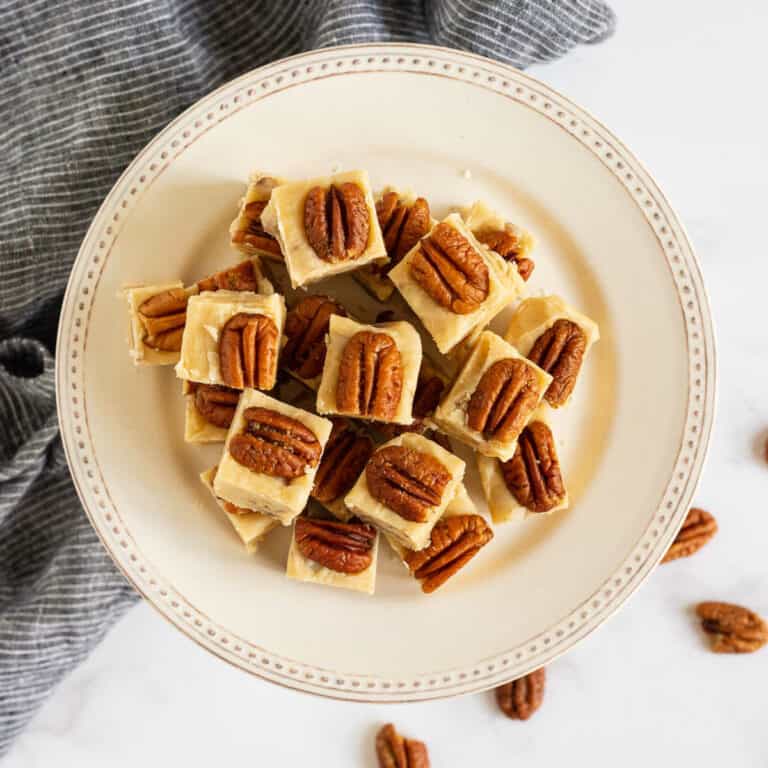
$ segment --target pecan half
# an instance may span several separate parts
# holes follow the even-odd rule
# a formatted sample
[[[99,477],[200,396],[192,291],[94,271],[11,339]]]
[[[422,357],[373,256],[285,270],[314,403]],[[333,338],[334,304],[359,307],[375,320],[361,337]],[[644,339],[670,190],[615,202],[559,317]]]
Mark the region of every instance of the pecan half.
[[[489,272],[486,263],[472,245],[458,230],[446,223],[440,223],[434,228],[429,236],[421,241],[420,249],[410,261],[410,272],[412,277],[435,302],[457,314],[467,314],[476,310],[489,294]]]
[[[244,412],[245,425],[243,432],[230,438],[229,452],[236,461],[255,472],[288,479],[304,475],[309,468],[317,465],[323,450],[313,431],[300,422],[276,411],[261,407],[249,407]]]
[[[353,260],[359,257],[366,249],[370,230],[370,215],[363,190],[355,183],[348,182],[337,185],[332,185],[328,188],[314,187],[310,190],[305,201],[304,212],[304,225],[308,242],[320,259],[330,262]]]
[[[495,229],[476,235],[479,241],[497,253],[505,260],[514,262],[522,279],[527,281],[533,272],[535,265],[534,261],[520,255],[520,242],[515,233],[509,230],[501,230]]]
[[[711,636],[711,647],[714,652],[723,653],[747,653],[757,651],[768,642],[768,624],[756,613],[738,605],[720,602],[702,602],[696,608],[697,614],[702,621],[702,629]]]
[[[426,745],[420,741],[403,738],[396,730],[392,724],[386,724],[378,732],[376,736],[375,745],[379,768],[430,768],[430,762]]]
[[[302,378],[310,379],[321,374],[326,354],[326,336],[328,332],[330,317],[335,314],[346,317],[346,312],[342,306],[328,297],[311,295],[305,297],[287,314],[285,329],[287,342],[282,354],[282,363],[286,368]]]
[[[195,408],[206,421],[215,426],[222,428],[229,428],[236,409],[240,394],[240,391],[217,385],[197,384],[194,387],[194,396]]]
[[[188,296],[183,288],[176,288],[161,292],[145,300],[138,308],[139,317],[147,333],[142,342],[150,348],[161,351],[179,351],[181,347],[182,336],[186,319],[186,309]]]
[[[370,494],[404,519],[417,522],[427,521],[429,509],[440,505],[445,488],[452,476],[443,464],[436,458],[430,454],[403,446],[385,446],[374,453],[366,467],[366,481]]]
[[[543,700],[546,678],[545,668],[540,668],[520,678],[505,684],[496,689],[496,695],[498,706],[505,715],[512,719],[526,720],[540,707]]]
[[[249,246],[254,249],[280,256],[281,252],[279,244],[275,238],[265,231],[261,223],[261,214],[269,201],[254,201],[246,204],[243,212],[248,222],[245,227],[237,230],[232,237],[232,243]]]
[[[373,442],[369,437],[355,433],[347,420],[334,419],[332,432],[326,445],[316,474],[312,497],[324,504],[343,496],[352,488],[373,452]]]
[[[487,437],[502,441],[512,440],[521,432],[533,410],[537,407],[540,396],[540,390],[534,371],[525,361],[515,358],[505,358],[492,364],[483,374],[470,399],[467,409],[467,422],[469,427],[482,433]]]
[[[240,312],[230,318],[222,329],[219,341],[220,373],[226,385],[239,389],[250,387],[269,390],[274,384],[278,349],[278,330],[273,320],[263,315]]]
[[[412,407],[413,422],[409,425],[386,423],[376,426],[386,437],[391,438],[406,432],[414,432],[421,433],[425,431],[424,419],[434,412],[442,395],[445,385],[442,379],[437,375],[427,376],[423,375],[419,377]]]
[[[229,269],[218,272],[197,282],[198,291],[216,291],[222,289],[236,291],[245,291],[258,292],[257,276],[255,272],[253,262],[249,260],[241,263]]]
[[[361,331],[354,334],[347,342],[342,353],[336,391],[337,409],[342,412],[375,418],[381,420],[391,420],[395,415],[401,399],[404,374],[400,352],[393,338],[389,334],[370,331]]]
[[[410,205],[400,199],[399,195],[395,192],[387,192],[376,204],[377,217],[383,234],[385,247],[390,260],[383,271],[388,271],[402,259],[430,229],[430,208],[426,199],[419,197]]]
[[[357,521],[346,523],[328,520],[303,517],[297,518],[295,525],[295,538],[298,549],[307,558],[325,567],[340,573],[355,574],[365,570],[371,565],[373,553],[372,549],[377,535],[374,526]]]
[[[429,593],[435,591],[476,555],[482,547],[493,538],[492,530],[480,515],[455,515],[440,519],[432,530],[430,544],[424,549],[406,554],[405,561],[415,578],[422,582],[422,592]]]
[[[709,541],[717,532],[718,526],[715,518],[705,510],[697,508],[691,508],[681,528],[669,549],[661,561],[665,563],[683,557],[687,557],[695,553]]]
[[[515,453],[513,458],[501,464],[502,474],[508,489],[521,505],[534,512],[547,512],[562,502],[565,495],[565,489],[552,433],[548,426],[542,422],[536,421],[527,425],[520,435]]]
[[[528,355],[530,360],[552,375],[553,379],[544,396],[548,403],[554,407],[559,407],[567,401],[573,389],[581,367],[586,347],[586,335],[580,327],[568,319],[562,318],[557,320],[551,328],[546,331],[537,339]]]

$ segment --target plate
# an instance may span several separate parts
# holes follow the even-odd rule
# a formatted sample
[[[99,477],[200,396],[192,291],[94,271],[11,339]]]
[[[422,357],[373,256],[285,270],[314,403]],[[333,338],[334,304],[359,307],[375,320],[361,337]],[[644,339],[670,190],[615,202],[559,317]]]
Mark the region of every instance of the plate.
[[[116,563],[139,592],[183,633],[223,659],[272,682],[321,695],[365,701],[407,701],[455,695],[495,686],[550,662],[602,623],[652,571],[682,524],[701,470],[712,425],[715,389],[715,348],[707,298],[699,267],[683,228],[651,176],[620,141],[587,112],[541,83],[505,65],[451,50],[411,45],[379,44],[321,50],[271,64],[225,85],[182,114],[139,154],[108,195],[89,230],[72,270],[60,321],[57,362],[57,394],[62,435],[75,485],[94,527]],[[277,531],[255,557],[248,556],[198,481],[198,472],[216,462],[218,449],[183,444],[180,384],[169,368],[133,368],[124,342],[126,318],[117,294],[124,283],[193,280],[235,260],[226,232],[252,168],[297,178],[350,168],[368,168],[374,185],[410,186],[427,197],[438,212],[482,198],[537,235],[532,292],[557,292],[599,322],[602,338],[588,359],[572,404],[554,420],[572,503],[569,511],[496,527],[496,539],[457,577],[432,596],[424,596],[392,555],[381,557],[375,597],[294,582],[283,576],[289,531]],[[360,299],[360,310],[375,315],[373,299]]]

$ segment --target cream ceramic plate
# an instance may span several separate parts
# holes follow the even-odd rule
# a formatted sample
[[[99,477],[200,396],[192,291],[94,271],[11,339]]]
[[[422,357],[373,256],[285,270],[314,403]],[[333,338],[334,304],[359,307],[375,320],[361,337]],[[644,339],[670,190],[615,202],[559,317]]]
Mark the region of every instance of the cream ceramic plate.
[[[275,63],[226,85],[184,113],[141,152],[111,191],[86,236],[71,275],[58,333],[57,390],[62,433],[75,483],[92,523],[118,565],[144,597],[185,634],[227,661],[276,683],[327,696],[374,701],[412,700],[454,695],[496,685],[545,664],[602,623],[648,575],[672,540],[687,510],[702,466],[713,417],[715,374],[713,331],[700,270],[681,225],[652,178],[621,142],[586,112],[542,84],[506,66],[457,51],[407,45],[373,45],[320,51]],[[375,185],[409,186],[428,197],[438,212],[482,198],[537,235],[532,292],[557,291],[600,323],[602,339],[591,353],[571,407],[554,419],[572,502],[570,511],[496,527],[496,538],[463,573],[432,596],[424,596],[384,547],[374,597],[290,581],[283,576],[289,531],[279,530],[255,557],[248,556],[198,479],[198,472],[215,463],[219,448],[184,445],[181,387],[170,368],[134,369],[125,344],[125,309],[115,296],[123,283],[190,281],[235,261],[226,233],[249,171],[258,168],[293,178],[362,167],[368,169]],[[357,292],[347,300],[368,318],[379,308]]]

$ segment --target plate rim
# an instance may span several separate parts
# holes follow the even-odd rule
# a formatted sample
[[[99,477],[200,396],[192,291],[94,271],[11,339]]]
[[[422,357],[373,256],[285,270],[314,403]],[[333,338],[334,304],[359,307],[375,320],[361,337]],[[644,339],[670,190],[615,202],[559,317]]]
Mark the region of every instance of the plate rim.
[[[706,461],[716,409],[717,361],[713,318],[701,268],[683,224],[650,172],[621,141],[591,113],[546,84],[506,64],[479,55],[438,46],[407,43],[370,43],[340,46],[296,54],[242,74],[199,99],[161,130],[135,157],[110,190],[93,218],[75,259],[64,296],[57,334],[56,375],[57,412],[64,450],[77,494],[95,532],[121,572],[142,597],[187,637],[229,663],[276,684],[325,697],[366,702],[404,702],[443,698],[485,690],[545,665],[581,641],[618,610],[651,573],[682,525]],[[198,137],[244,107],[284,89],[317,79],[374,70],[446,77],[490,90],[535,110],[573,136],[613,173],[649,223],[669,268],[686,331],[689,383],[685,425],[669,482],[639,541],[611,575],[590,597],[549,628],[508,650],[461,668],[428,672],[402,680],[321,668],[262,649],[216,624],[161,577],[160,571],[141,554],[108,494],[88,432],[86,394],[82,384],[84,354],[93,299],[114,240],[119,236],[121,211],[130,212],[133,202]]]

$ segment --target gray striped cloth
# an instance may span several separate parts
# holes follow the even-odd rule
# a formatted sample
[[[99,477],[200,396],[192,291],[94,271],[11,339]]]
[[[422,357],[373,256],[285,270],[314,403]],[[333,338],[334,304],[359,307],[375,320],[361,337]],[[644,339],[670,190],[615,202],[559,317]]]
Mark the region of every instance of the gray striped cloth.
[[[56,325],[66,279],[81,240],[102,199],[137,151],[174,117],[207,92],[243,72],[283,56],[318,47],[372,41],[413,41],[466,49],[522,66],[559,57],[578,44],[596,42],[612,33],[614,16],[601,0],[310,0],[280,3],[239,0],[0,0],[0,304],[0,756],[61,677],[84,657],[137,596],[112,564],[88,523],[72,487],[57,430],[53,354]]]

